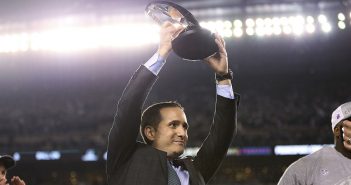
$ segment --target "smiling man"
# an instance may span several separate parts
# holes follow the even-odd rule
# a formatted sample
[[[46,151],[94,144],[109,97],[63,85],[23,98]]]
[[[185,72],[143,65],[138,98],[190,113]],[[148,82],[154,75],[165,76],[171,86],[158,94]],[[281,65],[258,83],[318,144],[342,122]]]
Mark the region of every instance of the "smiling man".
[[[311,154],[301,158],[290,165],[286,170],[277,185],[344,185],[351,184],[351,102],[347,102],[339,106],[332,114],[331,125],[333,131],[335,147],[326,146],[319,150]]]
[[[119,100],[114,122],[110,131],[109,136],[107,163],[107,180],[109,185],[202,185],[207,184],[220,165],[227,152],[236,130],[236,113],[239,100],[239,96],[233,92],[231,82],[232,74],[228,67],[228,60],[224,40],[218,35],[215,36],[215,40],[219,49],[215,55],[204,60],[216,74],[217,86],[216,109],[210,131],[202,145],[196,156],[183,158],[180,157],[184,151],[188,140],[188,136],[187,132],[189,127],[186,115],[182,106],[176,102],[162,102],[151,105],[142,112],[141,110],[145,100],[153,85],[162,66],[166,63],[166,59],[172,48],[171,41],[184,29],[167,22],[161,26],[160,37],[160,42],[158,50],[144,65],[140,66],[132,77]],[[145,142],[136,142],[139,130]]]

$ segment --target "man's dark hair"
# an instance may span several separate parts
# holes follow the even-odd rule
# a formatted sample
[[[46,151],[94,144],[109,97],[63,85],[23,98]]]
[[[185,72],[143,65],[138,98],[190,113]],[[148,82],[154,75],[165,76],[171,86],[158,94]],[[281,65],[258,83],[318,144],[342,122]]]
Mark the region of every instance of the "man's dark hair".
[[[150,126],[154,128],[157,131],[158,126],[162,119],[161,115],[160,110],[164,108],[169,108],[176,107],[181,108],[184,112],[184,109],[178,102],[174,101],[170,101],[166,102],[162,102],[153,104],[148,107],[144,110],[142,114],[141,119],[140,133],[142,137],[147,144],[151,144],[153,142],[149,140],[148,139],[144,134],[144,130],[146,126]]]

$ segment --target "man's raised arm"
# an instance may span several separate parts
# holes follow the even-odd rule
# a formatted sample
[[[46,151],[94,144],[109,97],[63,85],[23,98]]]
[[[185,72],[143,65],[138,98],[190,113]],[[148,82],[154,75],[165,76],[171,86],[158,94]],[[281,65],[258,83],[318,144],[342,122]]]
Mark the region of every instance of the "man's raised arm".
[[[123,92],[118,102],[117,109],[112,127],[111,128],[108,138],[108,142],[107,165],[106,167],[108,179],[112,170],[125,162],[126,160],[135,149],[137,136],[139,131],[142,107],[151,89],[157,78],[157,75],[163,66],[168,55],[171,50],[171,42],[174,37],[178,35],[182,28],[176,27],[167,21],[161,28],[160,33],[160,42],[158,51],[143,65],[139,67],[137,71],[133,75]]]

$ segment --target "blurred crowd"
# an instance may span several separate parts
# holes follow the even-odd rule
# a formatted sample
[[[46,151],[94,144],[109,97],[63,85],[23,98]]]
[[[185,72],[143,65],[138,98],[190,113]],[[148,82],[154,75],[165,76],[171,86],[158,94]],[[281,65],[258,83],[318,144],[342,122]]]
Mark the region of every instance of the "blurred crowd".
[[[96,148],[103,151],[106,147],[108,131],[112,123],[118,97],[122,90],[107,89],[106,92],[91,90],[89,94],[83,92],[78,95],[66,95],[36,96],[32,99],[27,98],[31,96],[14,99],[10,98],[1,104],[0,113],[0,120],[1,126],[0,133],[2,150],[10,152],[17,151],[76,149]],[[347,94],[351,89],[345,82],[331,86],[301,84],[284,89],[277,85],[264,85],[246,88],[238,87],[241,97],[238,118],[238,133],[232,146],[271,146],[285,144],[327,144],[332,142],[331,132],[330,123],[331,111],[343,101],[350,100],[351,96]],[[188,115],[190,126],[190,134],[189,146],[199,146],[207,134],[212,117],[214,99],[212,87],[206,86],[189,89],[185,92],[180,93],[176,100],[183,104]],[[161,97],[159,90],[149,96],[149,102],[157,101]],[[167,97],[169,92],[164,90],[161,99]],[[345,91],[332,91],[333,88],[341,88]],[[105,92],[100,94],[97,92]]]

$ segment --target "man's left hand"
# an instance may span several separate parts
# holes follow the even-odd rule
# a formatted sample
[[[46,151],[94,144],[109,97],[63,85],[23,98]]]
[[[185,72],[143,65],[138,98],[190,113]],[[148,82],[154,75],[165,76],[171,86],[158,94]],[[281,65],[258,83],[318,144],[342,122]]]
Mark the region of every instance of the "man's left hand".
[[[214,71],[216,73],[220,75],[223,75],[228,73],[228,62],[227,53],[225,47],[225,42],[223,38],[217,33],[215,35],[215,41],[219,49],[217,53],[205,59],[205,60]]]

